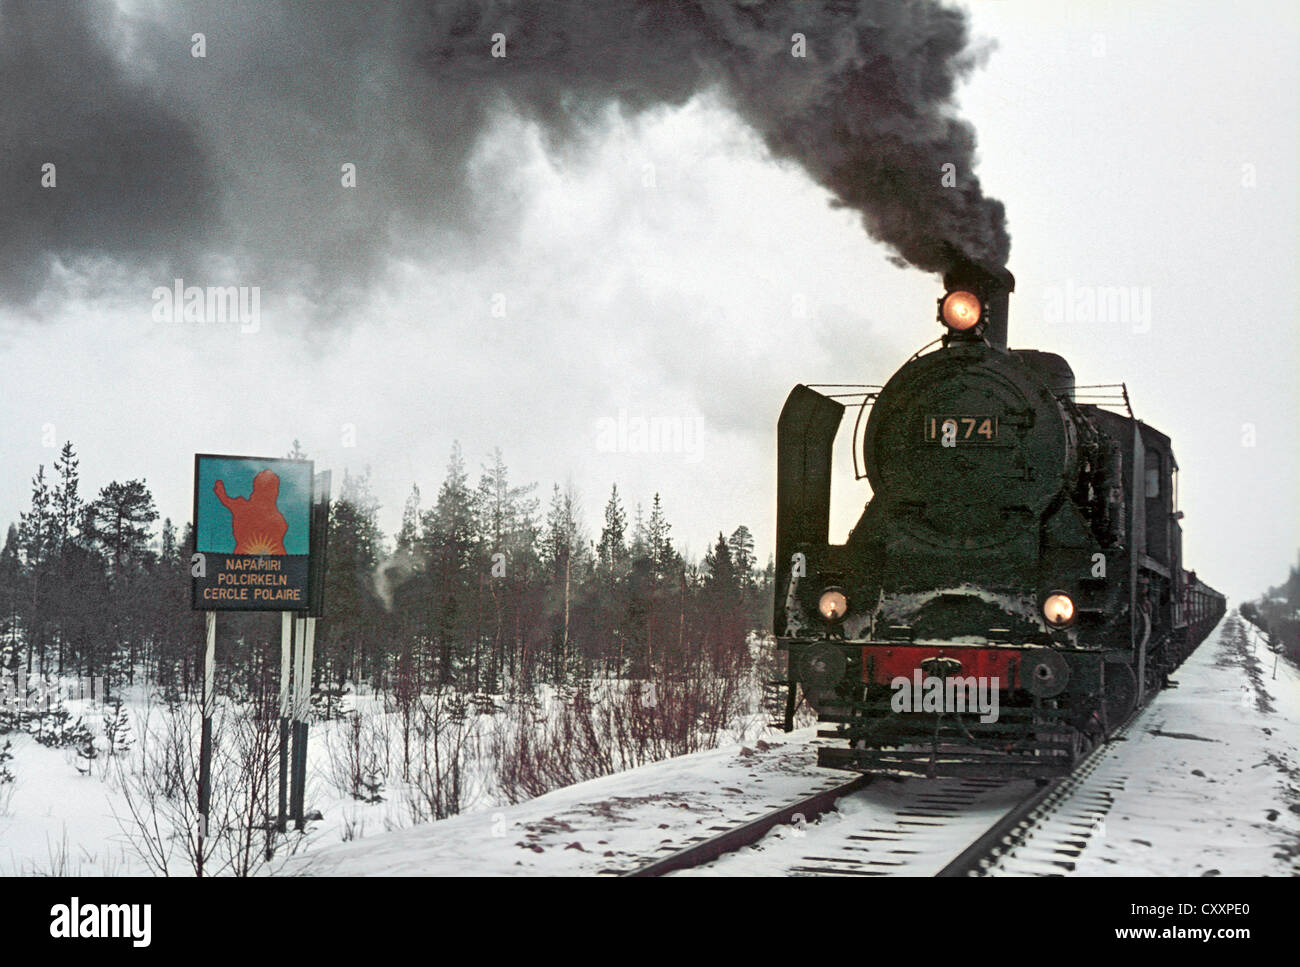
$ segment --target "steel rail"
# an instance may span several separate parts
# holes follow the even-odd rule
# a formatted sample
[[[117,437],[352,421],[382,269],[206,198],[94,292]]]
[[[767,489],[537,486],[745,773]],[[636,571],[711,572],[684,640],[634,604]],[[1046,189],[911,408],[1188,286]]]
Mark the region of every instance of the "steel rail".
[[[1158,691],[1152,691],[1111,736],[1097,744],[1070,773],[1053,779],[999,819],[983,834],[935,875],[939,877],[977,876],[998,857],[1011,853],[1024,844],[1030,833],[1054,812],[1056,808],[1082,786],[1116,742],[1122,740],[1140,715],[1151,703]]]
[[[798,814],[807,822],[832,810],[839,799],[865,788],[875,777],[868,775],[856,775],[849,780],[816,792],[797,801],[722,831],[713,836],[674,850],[668,855],[619,874],[628,877],[654,877],[704,864],[756,842],[777,825],[789,824]]]
[[[1025,836],[1054,805],[1049,800],[1062,798],[1064,794],[1062,788],[1069,776],[1054,779],[1008,812],[955,858],[934,875],[938,877],[954,877],[978,875],[985,862],[1021,844]]]

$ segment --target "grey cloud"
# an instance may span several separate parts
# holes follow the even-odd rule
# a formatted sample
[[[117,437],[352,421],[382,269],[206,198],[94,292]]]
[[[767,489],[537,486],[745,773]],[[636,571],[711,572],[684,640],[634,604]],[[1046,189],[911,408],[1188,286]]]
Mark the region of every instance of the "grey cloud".
[[[203,3],[10,3],[0,7],[0,77],[9,93],[0,112],[0,134],[18,149],[6,155],[0,188],[5,227],[0,244],[0,283],[7,299],[28,299],[46,282],[51,259],[104,256],[131,267],[164,264],[166,273],[205,272],[304,293],[328,314],[371,283],[388,258],[414,248],[466,258],[509,233],[513,209],[507,197],[484,205],[469,165],[487,125],[507,111],[538,121],[553,146],[581,142],[614,105],[628,114],[683,103],[704,90],[716,91],[755,129],[774,156],[795,161],[903,260],[924,270],[941,271],[948,258],[945,242],[980,258],[1004,263],[1009,249],[1002,204],[983,195],[975,175],[975,133],[953,111],[954,86],[976,63],[964,14],[936,3],[605,0],[599,2]],[[38,188],[39,163],[60,163],[57,192]],[[340,166],[351,161],[359,169],[356,189],[340,186]],[[190,36],[205,33],[207,57],[191,57]],[[506,35],[507,57],[491,57],[492,34]],[[807,57],[790,55],[795,32],[807,37]],[[942,165],[955,165],[957,187],[941,186]]]

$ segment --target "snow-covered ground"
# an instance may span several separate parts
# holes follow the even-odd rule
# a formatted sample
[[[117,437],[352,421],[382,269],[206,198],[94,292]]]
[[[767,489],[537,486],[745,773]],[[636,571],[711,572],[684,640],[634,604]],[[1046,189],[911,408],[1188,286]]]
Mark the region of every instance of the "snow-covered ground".
[[[311,875],[586,875],[627,869],[662,847],[705,834],[710,828],[783,803],[844,775],[815,766],[813,729],[765,736],[570,786],[515,806],[498,806],[482,795],[467,813],[434,823],[413,826],[397,795],[373,805],[353,801],[330,787],[326,734],[340,725],[313,727],[312,801],[326,816],[313,826],[307,850],[274,866],[272,871]],[[1081,875],[1295,875],[1300,866],[1300,670],[1275,656],[1251,641],[1245,628],[1230,616],[1177,673],[1178,687],[1161,693],[1098,770],[1099,779],[1124,777],[1112,808],[1078,862]],[[0,802],[0,874],[58,873],[123,875],[147,872],[113,816],[126,816],[119,788],[98,763],[90,776],[80,775],[74,752],[41,747],[29,736],[15,733],[13,770],[18,777],[10,803]],[[815,851],[821,839],[889,820],[910,794],[911,781],[874,784],[843,803],[839,812],[803,830],[780,826],[755,847],[696,872],[715,875],[776,873]],[[990,822],[1003,804],[997,795],[981,796],[956,826],[924,847],[925,865],[937,868],[969,827]]]
[[[131,750],[114,758],[107,757],[103,733],[104,704],[67,698],[63,706],[95,732],[100,756],[88,768],[72,748],[47,748],[21,730],[0,737],[0,747],[10,740],[14,759],[7,765],[17,781],[0,785],[0,875],[151,875],[158,865],[146,862],[136,847],[140,842],[124,789],[123,772],[133,777],[141,773],[143,738],[152,733],[154,750],[166,743],[167,713],[158,696],[136,687],[120,695],[130,722]],[[308,814],[320,814],[303,835],[290,834],[292,852],[302,853],[417,826],[430,811],[416,784],[400,781],[403,756],[402,717],[373,695],[347,696],[343,708],[359,711],[361,756],[383,779],[374,801],[361,801],[347,792],[346,760],[353,739],[350,717],[311,724],[307,794]],[[517,714],[503,703],[496,714],[469,713],[464,725],[459,798],[463,812],[481,818],[495,816],[498,805],[509,798],[498,780],[496,754],[502,743],[508,747],[521,725]],[[724,737],[753,739],[766,732],[767,714],[743,707]],[[536,719],[546,723],[566,699],[546,686],[537,697]],[[168,875],[183,875],[190,871],[179,839],[165,829],[162,838],[172,844]],[[291,852],[286,842],[272,861],[254,870],[261,875],[280,873]],[[418,768],[420,738],[414,730],[411,737],[412,769]],[[607,685],[621,695],[627,683],[613,682]],[[197,718],[186,705],[189,724],[197,730]]]
[[[1124,749],[1104,767],[1111,774],[1128,776],[1105,822],[1104,834],[1080,857],[1079,875],[1229,875],[1300,875],[1300,670],[1249,637],[1248,626],[1230,615],[1173,677],[1179,686],[1161,693],[1130,732]]]
[[[166,713],[157,695],[138,687],[123,692],[123,706],[129,715],[131,749],[114,759],[106,754],[102,732],[105,705],[87,700],[66,700],[65,708],[96,732],[100,755],[84,775],[85,764],[72,748],[48,748],[21,730],[0,737],[0,747],[8,739],[12,743],[14,783],[0,787],[0,875],[150,875],[153,871],[131,844],[136,833],[124,791],[122,773],[139,773],[144,736],[152,732],[160,743],[166,730]],[[361,802],[348,795],[336,778],[348,739],[346,718],[311,724],[307,794],[308,811],[322,814],[295,843],[294,849],[309,850],[315,845],[410,826],[413,820],[403,784],[395,778],[396,768],[388,768],[378,802]],[[467,727],[468,767],[463,778],[465,809],[485,808],[492,803],[489,760],[473,753],[490,747],[494,722],[491,716],[471,716]],[[397,715],[384,713],[380,702],[370,695],[347,698],[347,706],[361,709],[367,751],[390,745],[392,755],[400,755]],[[187,868],[178,846],[169,873],[183,875]],[[282,864],[282,855],[258,872],[275,874]]]
[[[1300,671],[1281,659],[1273,676],[1273,655],[1260,645],[1257,653],[1239,622],[1228,618],[1175,676],[1179,687],[1161,692],[1096,774],[1128,777],[1102,827],[1095,833],[1077,868],[1080,875],[1292,875],[1300,869]],[[625,869],[664,844],[680,843],[748,809],[780,805],[834,774],[813,765],[812,730],[803,730],[759,747],[733,746],[668,761],[559,790],[527,803],[315,851],[288,864],[291,872],[337,875],[541,874],[570,875]],[[780,826],[754,847],[696,872],[718,875],[780,872],[817,850],[819,839],[841,837],[846,828],[890,821],[912,782],[873,785],[843,802],[841,810],[803,831]],[[985,798],[957,828],[993,820],[1001,803]],[[950,830],[932,844],[928,867],[940,868],[952,850]]]
[[[8,767],[15,777],[13,783],[0,787],[0,875],[133,875],[147,872],[128,842],[116,817],[127,819],[129,814],[112,778],[116,766],[107,757],[91,764],[89,776],[81,773],[84,766],[72,748],[50,748],[40,745],[32,735],[16,730],[0,737],[0,746],[10,741],[13,757]],[[99,729],[105,706],[90,701],[68,700],[65,706],[74,719],[81,717],[89,727]],[[138,692],[123,704],[129,713],[143,704],[143,695]],[[132,733],[138,737],[143,716],[132,714]]]
[[[746,809],[774,808],[843,774],[817,767],[808,745],[814,729],[806,729],[787,736],[683,756],[557,790],[520,805],[484,811],[313,851],[291,861],[285,872],[330,875],[573,875],[625,870],[663,845],[702,835],[713,824],[733,820]]]

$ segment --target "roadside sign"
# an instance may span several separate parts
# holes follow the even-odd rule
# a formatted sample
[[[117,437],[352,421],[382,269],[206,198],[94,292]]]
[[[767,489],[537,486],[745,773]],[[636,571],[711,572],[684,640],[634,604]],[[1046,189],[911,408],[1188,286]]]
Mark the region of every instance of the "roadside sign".
[[[194,534],[195,556],[192,568],[192,607],[199,610],[276,611],[304,611],[312,607],[311,556],[313,548],[313,461],[272,458],[200,454],[195,456]]]

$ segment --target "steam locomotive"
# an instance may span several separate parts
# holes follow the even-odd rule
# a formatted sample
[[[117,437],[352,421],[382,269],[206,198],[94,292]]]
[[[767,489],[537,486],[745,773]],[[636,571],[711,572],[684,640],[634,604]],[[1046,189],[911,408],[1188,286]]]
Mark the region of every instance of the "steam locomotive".
[[[832,447],[848,405],[841,387],[795,386],[779,417],[775,634],[788,659],[784,726],[792,729],[799,695],[817,712],[822,736],[839,740],[818,749],[821,765],[881,774],[1055,776],[1069,771],[1090,748],[1115,732],[1206,636],[1224,612],[1225,598],[1183,567],[1176,467],[1169,437],[1134,417],[1125,385],[1078,388],[1070,364],[1052,352],[1007,348],[1007,309],[1015,278],[1004,269],[961,259],[946,273],[938,313],[944,335],[905,363],[883,387],[861,389],[853,442],[873,494],[844,544],[828,543]]]

